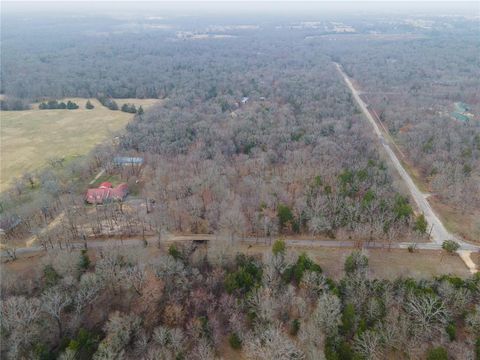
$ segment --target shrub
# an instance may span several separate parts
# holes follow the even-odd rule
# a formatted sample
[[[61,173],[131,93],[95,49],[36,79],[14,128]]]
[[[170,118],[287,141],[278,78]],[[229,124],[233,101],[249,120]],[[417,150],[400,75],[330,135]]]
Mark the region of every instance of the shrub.
[[[337,343],[330,339],[325,342],[325,347],[324,351],[326,360],[354,360],[354,354],[352,349],[348,342],[344,341]]]
[[[347,258],[344,265],[344,269],[347,274],[351,274],[360,271],[365,271],[368,267],[368,258],[360,252],[358,251],[353,251]]]
[[[85,272],[89,267],[91,263],[90,259],[88,255],[87,250],[83,249],[81,252],[78,266],[81,272]]]
[[[137,110],[135,105],[134,104],[130,104],[126,103],[122,105],[121,110],[122,112],[133,113],[137,113]]]
[[[35,345],[33,352],[35,356],[35,359],[42,360],[55,360],[56,358],[55,354],[51,352],[50,351],[46,345],[42,343],[39,343]]]
[[[466,282],[464,280],[457,276],[449,275],[443,275],[441,276],[436,278],[436,280],[440,282],[442,281],[446,281],[448,282],[456,288],[458,289],[463,287],[466,286]]]
[[[98,337],[84,329],[80,329],[78,333],[76,338],[71,340],[66,348],[73,351],[78,359],[86,359],[91,358],[91,355],[95,352],[96,346],[99,340]]]
[[[283,276],[284,280],[288,283],[294,281],[298,284],[301,282],[303,275],[307,270],[317,272],[323,272],[320,266],[312,261],[304,252],[298,258],[295,264],[291,265],[284,271]]]
[[[61,277],[53,267],[53,266],[49,264],[45,266],[43,270],[43,275],[46,287],[51,287],[56,285],[61,278]]]
[[[454,341],[456,338],[456,325],[453,323],[449,323],[446,328],[446,331],[449,337],[450,341]]]
[[[206,338],[209,339],[211,339],[212,335],[212,330],[210,325],[209,320],[207,316],[200,316],[198,319],[200,323],[201,335]]]
[[[452,240],[445,240],[442,244],[442,248],[450,254],[452,254],[459,249],[460,245],[456,242]]]
[[[397,194],[395,198],[393,209],[395,216],[397,220],[408,220],[413,212],[412,208],[409,204],[408,202],[408,198]]]
[[[409,254],[410,253],[414,253],[416,249],[416,244],[410,244],[408,247]]]
[[[51,109],[70,109],[68,110],[78,109],[79,107],[77,104],[69,100],[66,105],[64,102],[59,102],[56,100],[50,100],[47,102],[43,102],[39,104],[39,108],[40,110]]]
[[[94,105],[89,101],[91,100],[87,100],[86,105],[85,104],[86,109],[90,109],[89,110],[94,108]]]
[[[108,97],[103,94],[98,94],[97,96],[97,100],[104,106],[111,110],[113,110],[115,111],[119,109],[118,104],[112,99]]]
[[[70,110],[78,109],[80,107],[77,104],[69,100],[67,103],[66,108]]]
[[[416,218],[414,226],[414,230],[422,234],[425,234],[427,230],[428,224],[423,213]]]
[[[257,264],[253,258],[241,254],[236,257],[237,270],[228,274],[225,280],[225,287],[228,293],[232,293],[236,291],[244,294],[248,293],[259,285],[261,281],[263,272],[261,266]]]
[[[355,309],[353,305],[354,304],[347,304],[344,309],[342,314],[342,318],[341,320],[342,322],[341,329],[344,335],[348,335],[353,333],[355,325]]]
[[[427,360],[448,360],[448,355],[446,350],[442,347],[431,348],[427,353]]]
[[[183,260],[183,255],[181,251],[177,249],[178,248],[174,245],[170,245],[168,249],[168,254],[177,260]]]
[[[291,335],[295,336],[297,335],[299,330],[300,330],[300,320],[298,319],[294,319],[292,322],[290,329],[290,333]]]
[[[289,223],[293,224],[294,217],[292,212],[290,208],[286,205],[280,204],[277,209],[277,214],[279,221],[280,230],[284,229]]]
[[[285,254],[285,247],[286,249],[285,243],[283,240],[279,239],[275,241],[272,247],[272,252],[274,255]]]
[[[236,333],[233,333],[229,336],[228,340],[230,345],[233,349],[237,350],[241,349],[242,345],[242,342],[238,335]]]

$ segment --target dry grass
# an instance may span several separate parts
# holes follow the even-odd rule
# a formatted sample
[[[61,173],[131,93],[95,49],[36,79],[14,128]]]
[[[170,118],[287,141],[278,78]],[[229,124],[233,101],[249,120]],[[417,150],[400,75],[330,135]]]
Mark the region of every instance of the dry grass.
[[[477,268],[480,268],[480,252],[472,252],[470,256],[472,260],[477,266]]]
[[[96,99],[90,99],[96,108],[86,111],[85,106],[87,99],[75,98],[70,98],[63,101],[72,100],[81,107],[76,110],[38,110],[38,104],[33,104],[31,110],[21,111],[0,111],[1,122],[0,133],[1,168],[0,181],[0,187],[2,191],[11,184],[14,179],[22,176],[25,172],[32,171],[42,168],[50,158],[68,158],[88,153],[94,146],[102,142],[113,133],[123,128],[133,118],[132,114],[116,111],[112,111],[101,105]],[[117,101],[120,107],[124,103],[133,103],[137,106],[147,108],[160,100],[154,99],[121,99]]]
[[[392,279],[399,277],[429,278],[443,274],[453,274],[462,277],[469,277],[470,273],[460,258],[456,255],[452,256],[448,255],[441,251],[425,250],[421,250],[414,253],[410,253],[406,250],[400,249],[393,249],[389,250],[381,249],[368,249],[370,274],[373,278]],[[319,264],[327,275],[335,279],[340,279],[344,276],[343,266],[346,258],[354,250],[345,248],[328,248],[296,248],[296,251],[300,252],[304,251]],[[271,247],[255,245],[247,250],[249,254],[264,253],[271,251]]]
[[[472,212],[463,212],[459,209],[441,203],[436,197],[433,196],[429,198],[429,202],[442,220],[445,226],[448,230],[461,236],[466,240],[478,244],[480,241],[480,209]]]
[[[400,277],[411,277],[417,279],[430,278],[444,274],[450,274],[465,278],[472,276],[464,263],[457,255],[447,255],[444,251],[426,250],[421,250],[411,253],[404,249],[368,249],[370,274],[372,278],[389,279],[391,280]],[[320,264],[326,275],[337,280],[344,276],[343,268],[346,258],[355,250],[350,248],[310,247],[288,247],[288,251],[293,251],[299,254],[305,252],[316,262]],[[38,268],[45,254],[41,252],[33,254],[22,255],[15,261],[2,264],[2,268],[17,273],[23,274],[27,277],[32,268]],[[239,252],[245,253],[249,255],[264,255],[271,252],[271,245],[257,245],[235,244],[225,248],[232,257]],[[142,262],[149,262],[166,252],[170,244],[164,242],[161,250],[156,246],[156,242],[150,238],[149,246],[140,260]],[[89,249],[89,255],[93,263],[95,263],[97,249]],[[480,265],[480,253],[472,253],[471,257],[474,262]],[[206,255],[206,248],[201,246],[197,249],[199,258]]]

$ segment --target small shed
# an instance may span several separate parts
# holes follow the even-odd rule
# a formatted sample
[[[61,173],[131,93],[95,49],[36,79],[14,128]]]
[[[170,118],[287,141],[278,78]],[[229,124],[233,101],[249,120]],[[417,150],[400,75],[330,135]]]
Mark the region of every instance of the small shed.
[[[143,165],[143,158],[139,157],[115,157],[114,160],[113,159],[115,165],[119,166],[136,165],[138,166]]]

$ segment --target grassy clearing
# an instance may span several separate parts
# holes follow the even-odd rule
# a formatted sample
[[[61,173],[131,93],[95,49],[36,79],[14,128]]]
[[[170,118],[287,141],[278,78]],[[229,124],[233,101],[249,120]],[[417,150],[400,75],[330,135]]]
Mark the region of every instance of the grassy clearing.
[[[90,188],[94,188],[98,187],[101,183],[105,182],[109,182],[112,183],[112,186],[115,186],[122,182],[119,175],[112,175],[104,174],[101,176],[91,184],[89,186]]]
[[[480,211],[462,213],[462,211],[446,205],[440,202],[436,197],[433,196],[429,198],[429,202],[442,220],[446,228],[450,231],[461,236],[466,240],[475,243],[480,243]]]
[[[68,158],[86,154],[96,145],[100,143],[113,133],[121,129],[132,119],[133,115],[119,111],[112,111],[102,106],[96,99],[90,99],[95,108],[91,110],[84,109],[87,99],[75,98],[68,98],[63,101],[73,100],[81,107],[76,110],[38,110],[38,104],[33,104],[31,110],[23,111],[6,111],[0,112],[1,121],[0,134],[1,168],[0,187],[2,191],[11,184],[14,179],[22,176],[25,172],[32,171],[42,168],[50,158]],[[144,110],[160,100],[154,99],[120,99],[116,101],[120,106],[125,103],[134,103],[137,107],[142,105]]]
[[[429,278],[443,274],[453,274],[462,277],[469,277],[470,273],[460,258],[456,255],[446,255],[443,251],[421,250],[414,253],[410,253],[406,250],[402,249],[393,249],[389,250],[381,249],[368,249],[370,273],[372,277],[384,279],[394,279],[398,277],[411,277],[416,279]],[[340,279],[344,274],[343,268],[346,257],[354,250],[343,248],[295,248],[299,252],[304,251],[319,264],[327,275],[335,279]],[[250,254],[271,252],[271,247],[267,246],[258,246],[256,245],[246,250]]]
[[[452,274],[466,279],[471,275],[462,261],[457,255],[448,255],[443,252],[422,250],[414,253],[409,253],[405,250],[396,249],[392,250],[372,249],[368,251],[370,275],[373,278],[387,279],[392,280],[399,277],[411,277],[417,279],[427,279],[445,274]],[[343,248],[294,248],[298,253],[305,252],[321,266],[326,275],[336,280],[341,279],[344,275],[343,267],[346,258],[354,250]],[[32,280],[36,277],[41,276],[42,266],[45,256],[44,252],[34,254],[22,255],[15,261],[1,264],[3,270],[20,275],[22,279]],[[238,252],[243,252],[251,255],[271,253],[271,247],[260,245],[251,246],[239,244],[229,247],[229,252],[233,255]],[[147,263],[165,253],[168,247],[165,243],[162,249],[152,244],[141,261]],[[93,264],[96,260],[98,249],[90,249],[88,252]],[[472,260],[480,265],[480,253],[472,253]],[[199,258],[206,254],[206,248],[198,247]],[[238,353],[232,351],[232,359],[241,359]]]

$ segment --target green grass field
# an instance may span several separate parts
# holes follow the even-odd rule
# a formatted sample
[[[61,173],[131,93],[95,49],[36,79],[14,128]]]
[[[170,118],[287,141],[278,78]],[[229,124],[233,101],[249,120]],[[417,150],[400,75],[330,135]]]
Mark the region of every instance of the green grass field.
[[[23,111],[0,111],[0,144],[1,160],[0,191],[7,189],[14,179],[22,176],[25,172],[32,171],[42,168],[52,158],[66,158],[86,154],[96,145],[100,143],[117,131],[123,128],[133,118],[132,114],[116,111],[112,111],[101,105],[96,99],[91,99],[94,109],[86,111],[85,106],[87,99],[71,98],[63,101],[72,100],[81,107],[76,110],[38,110],[38,104],[33,104],[31,110]],[[124,103],[134,103],[137,107],[142,105],[144,110],[160,100],[154,99],[120,99],[116,101],[120,106]]]

